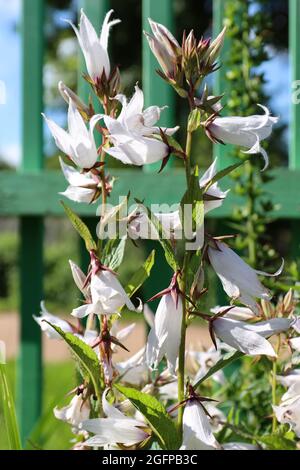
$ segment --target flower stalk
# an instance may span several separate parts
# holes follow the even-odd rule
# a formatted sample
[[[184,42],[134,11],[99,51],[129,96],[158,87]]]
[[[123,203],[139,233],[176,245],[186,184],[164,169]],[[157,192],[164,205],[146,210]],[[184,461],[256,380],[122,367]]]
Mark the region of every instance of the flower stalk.
[[[185,372],[185,361],[186,339],[186,335],[187,306],[187,300],[183,298],[183,311],[181,329],[181,335],[179,351],[178,368],[178,404],[184,400]],[[189,187],[190,178],[191,174],[191,165],[190,158],[191,160],[192,140],[192,132],[187,129],[186,147],[185,151],[186,155],[185,165],[186,173],[187,187]],[[184,258],[180,289],[187,296],[187,283],[186,281],[187,269],[189,258],[189,252],[186,252]],[[181,435],[182,435],[183,417],[184,408],[179,406],[178,413],[178,428]]]

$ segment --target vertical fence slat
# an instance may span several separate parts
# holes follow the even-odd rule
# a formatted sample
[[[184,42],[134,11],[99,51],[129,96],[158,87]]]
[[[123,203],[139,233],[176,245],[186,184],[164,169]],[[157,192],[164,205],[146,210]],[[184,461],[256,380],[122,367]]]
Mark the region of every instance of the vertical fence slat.
[[[299,0],[289,0],[289,48],[291,68],[291,77],[292,83],[297,80],[300,80],[300,4]],[[300,135],[299,131],[300,127],[300,104],[292,103],[291,106],[290,139],[289,158],[289,169],[300,169]]]
[[[296,81],[300,80],[300,2],[297,0],[289,0],[289,52],[291,72],[290,74],[291,84],[291,93],[295,92],[298,87]],[[290,170],[300,170],[300,135],[299,131],[300,125],[300,104],[291,100],[290,116],[289,143],[289,154],[288,165]],[[290,250],[293,257],[299,257],[300,224],[299,219],[291,221],[290,228],[293,234]],[[293,88],[294,83],[297,88]],[[295,96],[296,99],[299,96]]]
[[[157,105],[160,106],[169,106],[163,112],[159,125],[171,127],[174,125],[175,115],[175,95],[173,89],[159,77],[155,70],[160,67],[149,46],[145,36],[143,33],[142,60],[142,82],[145,99],[145,106]],[[142,26],[144,31],[151,32],[148,21],[148,17],[165,25],[172,32],[174,28],[174,16],[172,6],[172,0],[143,0],[142,5]],[[160,167],[160,162],[154,164],[145,166],[144,171],[149,172],[157,171]]]
[[[222,102],[226,102],[226,95],[229,90],[229,81],[226,80],[226,69],[225,62],[230,51],[230,43],[229,39],[225,37],[224,46],[223,46],[219,60],[221,67],[214,74],[214,94],[217,95],[225,94]],[[223,28],[226,8],[226,3],[229,0],[213,0],[213,37],[215,38]],[[233,163],[233,159],[231,153],[232,145],[213,144],[213,148],[214,158],[218,157],[218,164],[219,168],[223,168]]]
[[[33,320],[32,315],[38,313],[42,297],[43,259],[43,217],[25,216],[20,219],[20,306],[21,321],[20,336],[20,353],[18,375],[18,409],[23,443],[30,433],[41,413],[42,398],[41,394],[42,384],[41,334],[39,328]],[[39,172],[43,165],[43,128],[41,114],[43,107],[43,85],[42,81],[43,53],[44,2],[39,0],[23,0],[22,46],[23,54],[23,78],[22,89],[23,93],[22,128],[22,160],[20,171],[25,172]]]

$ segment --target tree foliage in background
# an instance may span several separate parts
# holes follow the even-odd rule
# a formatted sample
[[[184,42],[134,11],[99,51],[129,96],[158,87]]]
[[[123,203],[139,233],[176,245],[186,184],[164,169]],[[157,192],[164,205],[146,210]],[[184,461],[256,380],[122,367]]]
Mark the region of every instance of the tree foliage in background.
[[[228,29],[228,36],[230,43],[230,54],[224,62],[226,69],[226,79],[228,83],[228,91],[226,95],[227,103],[226,115],[241,115],[258,114],[262,112],[257,105],[261,103],[265,103],[269,100],[264,91],[265,75],[259,67],[269,59],[268,47],[272,38],[268,32],[273,28],[266,0],[236,0],[226,2],[225,15],[225,23]],[[243,198],[243,204],[235,209],[230,226],[241,234],[236,239],[236,247],[243,252],[251,265],[267,269],[279,260],[278,254],[270,247],[271,233],[267,226],[271,220],[271,215],[276,209],[264,188],[266,183],[272,179],[272,170],[261,172],[261,160],[258,158],[252,159],[244,165],[243,170],[237,170],[233,176],[235,183],[232,191]],[[228,151],[228,157],[245,158],[245,154],[235,148]],[[271,170],[275,160],[277,153],[271,152]],[[280,147],[280,135],[274,133],[276,144]]]

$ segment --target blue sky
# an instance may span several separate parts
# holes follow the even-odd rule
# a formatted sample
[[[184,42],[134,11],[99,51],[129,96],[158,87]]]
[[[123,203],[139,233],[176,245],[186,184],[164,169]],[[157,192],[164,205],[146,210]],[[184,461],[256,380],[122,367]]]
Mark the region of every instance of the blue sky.
[[[5,83],[6,93],[6,104],[0,104],[0,155],[12,163],[18,163],[20,156],[20,136],[21,132],[20,121],[20,104],[21,100],[20,89],[21,58],[20,53],[20,36],[15,30],[16,21],[18,20],[20,9],[20,0],[0,0],[0,80]]]
[[[21,102],[21,45],[20,36],[14,27],[19,24],[20,14],[21,0],[0,0],[0,80],[5,83],[6,91],[6,104],[0,104],[0,156],[11,164],[17,165],[20,160],[21,150],[21,110],[20,106]],[[273,56],[271,61],[264,65],[264,68],[268,82],[266,89],[267,93],[272,97],[271,103],[273,114],[279,114],[283,122],[287,122],[288,118],[290,98],[289,70],[288,57],[286,54],[280,54],[270,51]]]

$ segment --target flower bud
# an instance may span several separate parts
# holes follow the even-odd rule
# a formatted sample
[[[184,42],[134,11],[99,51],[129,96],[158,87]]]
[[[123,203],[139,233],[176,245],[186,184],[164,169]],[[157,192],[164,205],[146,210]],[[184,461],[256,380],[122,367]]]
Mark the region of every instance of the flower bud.
[[[58,84],[58,89],[62,97],[66,102],[68,105],[71,98],[76,107],[82,115],[83,112],[86,117],[90,116],[90,110],[88,106],[80,99],[78,95],[74,92],[61,81]]]

